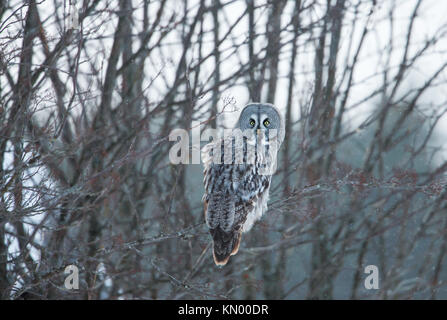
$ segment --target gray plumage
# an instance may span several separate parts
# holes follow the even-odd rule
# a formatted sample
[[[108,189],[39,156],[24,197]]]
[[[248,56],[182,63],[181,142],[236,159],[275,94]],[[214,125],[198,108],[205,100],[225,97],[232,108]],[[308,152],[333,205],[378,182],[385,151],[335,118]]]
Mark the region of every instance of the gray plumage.
[[[205,218],[213,239],[213,255],[216,265],[225,265],[228,261],[230,256],[236,254],[239,248],[242,233],[250,230],[255,222],[261,218],[262,214],[266,211],[272,174],[276,168],[277,152],[284,138],[284,121],[278,110],[272,104],[250,103],[242,111],[232,134],[204,146],[202,150],[202,157],[204,164],[204,178],[205,192],[203,198],[205,210]]]

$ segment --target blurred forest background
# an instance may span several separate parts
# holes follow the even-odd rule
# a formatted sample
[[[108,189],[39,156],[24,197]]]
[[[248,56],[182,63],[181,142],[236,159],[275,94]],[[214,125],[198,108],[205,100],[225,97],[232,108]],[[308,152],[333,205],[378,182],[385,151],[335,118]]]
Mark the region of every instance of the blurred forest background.
[[[447,82],[446,3],[430,0],[148,0],[10,1],[0,1],[0,294],[3,299],[433,299],[447,299],[447,209],[445,127]],[[252,100],[277,104],[286,117],[286,138],[280,150],[278,168],[273,180],[268,212],[243,239],[241,249],[223,269],[213,264],[202,206],[202,166],[194,164],[171,165],[169,133],[176,128],[190,129],[199,120],[202,129],[231,127],[243,106]],[[64,286],[67,265],[78,266],[80,274],[79,290],[68,290]],[[365,290],[366,265],[377,265],[380,279],[378,290]]]

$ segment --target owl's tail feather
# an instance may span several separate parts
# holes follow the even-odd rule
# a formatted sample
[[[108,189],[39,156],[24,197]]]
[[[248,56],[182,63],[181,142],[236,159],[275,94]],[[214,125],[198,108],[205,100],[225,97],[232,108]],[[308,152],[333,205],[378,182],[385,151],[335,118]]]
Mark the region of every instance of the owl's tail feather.
[[[238,251],[240,245],[241,237],[241,232],[233,231],[227,232],[218,227],[210,230],[213,240],[213,257],[216,265],[221,266],[226,265],[231,255],[235,255]]]

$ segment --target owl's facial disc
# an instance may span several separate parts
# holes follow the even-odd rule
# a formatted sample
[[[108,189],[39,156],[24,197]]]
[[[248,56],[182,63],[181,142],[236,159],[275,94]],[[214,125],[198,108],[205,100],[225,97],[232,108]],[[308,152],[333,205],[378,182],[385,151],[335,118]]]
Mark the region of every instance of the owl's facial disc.
[[[257,103],[253,103],[246,106],[242,111],[239,119],[238,126],[242,131],[253,133],[254,137],[260,136],[262,144],[268,144],[270,140],[276,138],[279,128],[280,130],[281,120],[279,115],[275,108],[268,104]]]

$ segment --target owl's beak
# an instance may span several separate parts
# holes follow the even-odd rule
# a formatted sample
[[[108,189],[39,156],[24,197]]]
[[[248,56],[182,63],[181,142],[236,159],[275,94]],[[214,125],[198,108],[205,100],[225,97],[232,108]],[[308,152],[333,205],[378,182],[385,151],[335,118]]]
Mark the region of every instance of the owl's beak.
[[[260,135],[261,133],[261,129],[257,129],[256,132],[257,130],[257,135]]]

